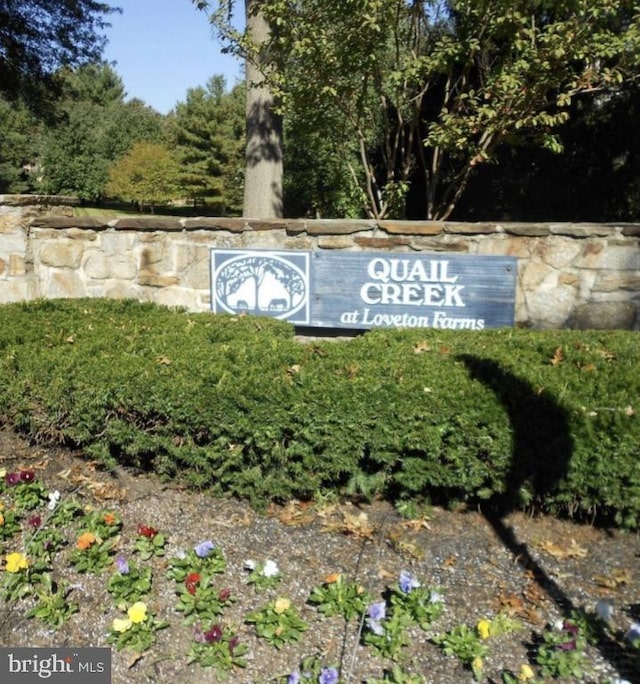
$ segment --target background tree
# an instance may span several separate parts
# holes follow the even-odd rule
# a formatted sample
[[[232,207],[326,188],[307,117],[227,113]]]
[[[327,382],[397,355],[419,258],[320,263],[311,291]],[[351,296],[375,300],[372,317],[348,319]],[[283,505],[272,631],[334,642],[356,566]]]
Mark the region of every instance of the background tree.
[[[180,166],[167,147],[157,143],[141,141],[134,144],[130,151],[112,165],[109,171],[109,179],[106,190],[110,196],[137,203],[142,210],[147,205],[153,214],[156,205],[178,198]]]
[[[210,21],[217,29],[228,50],[245,60],[246,84],[246,108],[245,113],[246,135],[244,197],[243,202],[243,215],[249,217],[273,218],[283,216],[283,122],[274,94],[265,76],[265,70],[270,68],[270,59],[267,55],[273,27],[266,17],[264,10],[268,3],[263,0],[244,0],[245,32],[238,31],[231,21],[236,3],[232,0],[218,0],[214,7],[206,0],[191,0],[199,10],[207,11]]]
[[[346,141],[342,147],[336,146],[334,141],[326,138],[321,132],[309,125],[305,113],[294,112],[285,122],[283,139],[285,152],[283,185],[284,197],[284,216],[318,218],[329,218],[333,217],[356,218],[360,216],[362,211],[362,201],[359,184],[354,181],[349,160],[357,159],[357,149],[351,141]]]
[[[28,109],[19,101],[11,103],[0,97],[0,154],[0,193],[25,193],[32,189],[34,180],[31,176],[37,157],[37,148],[40,129],[40,124]]]
[[[409,190],[413,215],[431,218],[449,218],[475,172],[494,158],[500,146],[526,139],[556,151],[562,150],[556,131],[567,119],[575,96],[613,91],[637,73],[640,34],[637,2],[633,0],[453,0],[308,0],[303,3],[280,1],[260,3],[262,17],[273,30],[260,52],[260,69],[287,117],[294,111],[306,111],[316,131],[339,146],[348,139],[358,144],[360,174],[352,163],[354,181],[363,178],[361,189],[369,216],[401,215]],[[246,48],[230,29],[222,34]]]
[[[0,4],[0,93],[10,99],[22,97],[34,107],[41,102],[44,94],[55,86],[55,76],[61,67],[74,67],[99,60],[106,41],[102,31],[109,25],[106,20],[109,14],[119,11],[105,3],[88,0],[33,0],[5,1]]]
[[[525,143],[517,146],[502,146],[497,152],[494,164],[489,165],[483,173],[473,178],[456,214],[461,220],[512,219],[527,221],[543,221],[552,218],[559,221],[637,221],[640,214],[640,130],[637,125],[640,114],[640,83],[632,83],[617,93],[606,97],[585,100],[578,98],[572,103],[570,119],[559,130],[564,152],[560,155]]]
[[[64,94],[55,104],[53,117],[48,121],[43,133],[40,154],[38,190],[53,194],[73,194],[87,201],[96,202],[102,198],[108,177],[108,169],[112,162],[127,151],[134,141],[142,139],[159,140],[162,135],[162,117],[138,100],[124,103],[124,87],[121,79],[108,64],[89,64],[75,70],[65,70],[58,75]]]
[[[185,103],[178,103],[170,119],[170,127],[181,167],[180,184],[185,196],[193,200],[195,206],[199,200],[215,207],[220,214],[239,213],[242,206],[245,136],[245,123],[244,116],[245,102],[244,85],[238,85],[229,93],[225,92],[225,79],[221,76],[215,76],[209,80],[206,88],[200,87],[188,89]]]

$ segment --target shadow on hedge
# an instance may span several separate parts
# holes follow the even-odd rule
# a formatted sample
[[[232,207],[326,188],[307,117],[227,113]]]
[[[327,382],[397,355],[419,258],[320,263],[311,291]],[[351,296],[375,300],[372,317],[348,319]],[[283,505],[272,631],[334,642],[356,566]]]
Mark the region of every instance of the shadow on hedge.
[[[487,506],[483,513],[496,535],[513,556],[515,562],[533,576],[534,580],[553,602],[566,618],[577,608],[561,587],[531,554],[526,544],[519,541],[512,527],[504,521],[508,514],[521,508],[524,490],[528,500],[542,502],[560,480],[566,476],[573,450],[573,441],[570,435],[567,413],[558,403],[544,396],[528,383],[502,367],[494,360],[464,354],[458,357],[466,366],[471,377],[491,389],[505,408],[513,430],[512,458],[505,479],[505,492],[494,507]],[[624,663],[625,653],[617,642],[603,633],[598,641],[597,647],[603,657],[616,666]]]

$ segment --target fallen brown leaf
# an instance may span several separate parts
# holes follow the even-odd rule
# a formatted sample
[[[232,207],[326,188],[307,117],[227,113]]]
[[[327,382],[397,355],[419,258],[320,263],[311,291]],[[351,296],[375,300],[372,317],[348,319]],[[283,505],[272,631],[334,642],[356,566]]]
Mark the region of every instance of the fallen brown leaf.
[[[632,579],[632,574],[630,570],[621,568],[616,568],[606,575],[598,575],[593,577],[593,580],[598,586],[609,589],[617,589],[620,585],[629,585]]]
[[[375,532],[375,528],[370,522],[366,513],[361,511],[361,512],[354,514],[348,511],[341,511],[342,516],[342,520],[329,520],[323,525],[323,530],[329,532],[338,532],[357,537],[368,538],[372,538]]]
[[[542,550],[551,555],[558,560],[564,560],[568,558],[583,558],[587,556],[587,549],[580,546],[572,538],[568,548],[563,547],[549,540],[543,540],[538,545]]]
[[[315,519],[316,514],[311,503],[295,501],[291,501],[282,507],[273,505],[269,507],[268,514],[277,519],[282,523],[289,526],[301,526],[309,524]]]

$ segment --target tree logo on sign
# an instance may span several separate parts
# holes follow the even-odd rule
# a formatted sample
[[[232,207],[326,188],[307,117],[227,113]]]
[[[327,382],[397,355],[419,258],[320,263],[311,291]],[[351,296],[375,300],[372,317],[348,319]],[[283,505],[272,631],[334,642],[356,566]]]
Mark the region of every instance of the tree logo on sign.
[[[215,299],[214,310],[237,314],[242,313],[271,316],[280,319],[292,319],[306,310],[308,301],[308,277],[303,264],[297,264],[293,258],[281,253],[245,253],[230,253],[230,258],[224,259],[221,253],[214,252],[213,293]],[[303,318],[308,317],[303,313]],[[303,320],[295,322],[307,322]]]

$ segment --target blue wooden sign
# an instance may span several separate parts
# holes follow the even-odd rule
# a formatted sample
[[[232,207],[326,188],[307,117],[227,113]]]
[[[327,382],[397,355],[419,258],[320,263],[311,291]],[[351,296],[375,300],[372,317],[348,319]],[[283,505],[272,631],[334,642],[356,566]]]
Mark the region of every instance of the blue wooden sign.
[[[415,254],[370,252],[222,250],[212,249],[211,271],[212,307],[214,312],[249,313],[285,319],[299,326],[329,328],[369,329],[383,327],[406,328],[481,329],[512,326],[514,319],[517,261],[514,257],[437,254]]]

